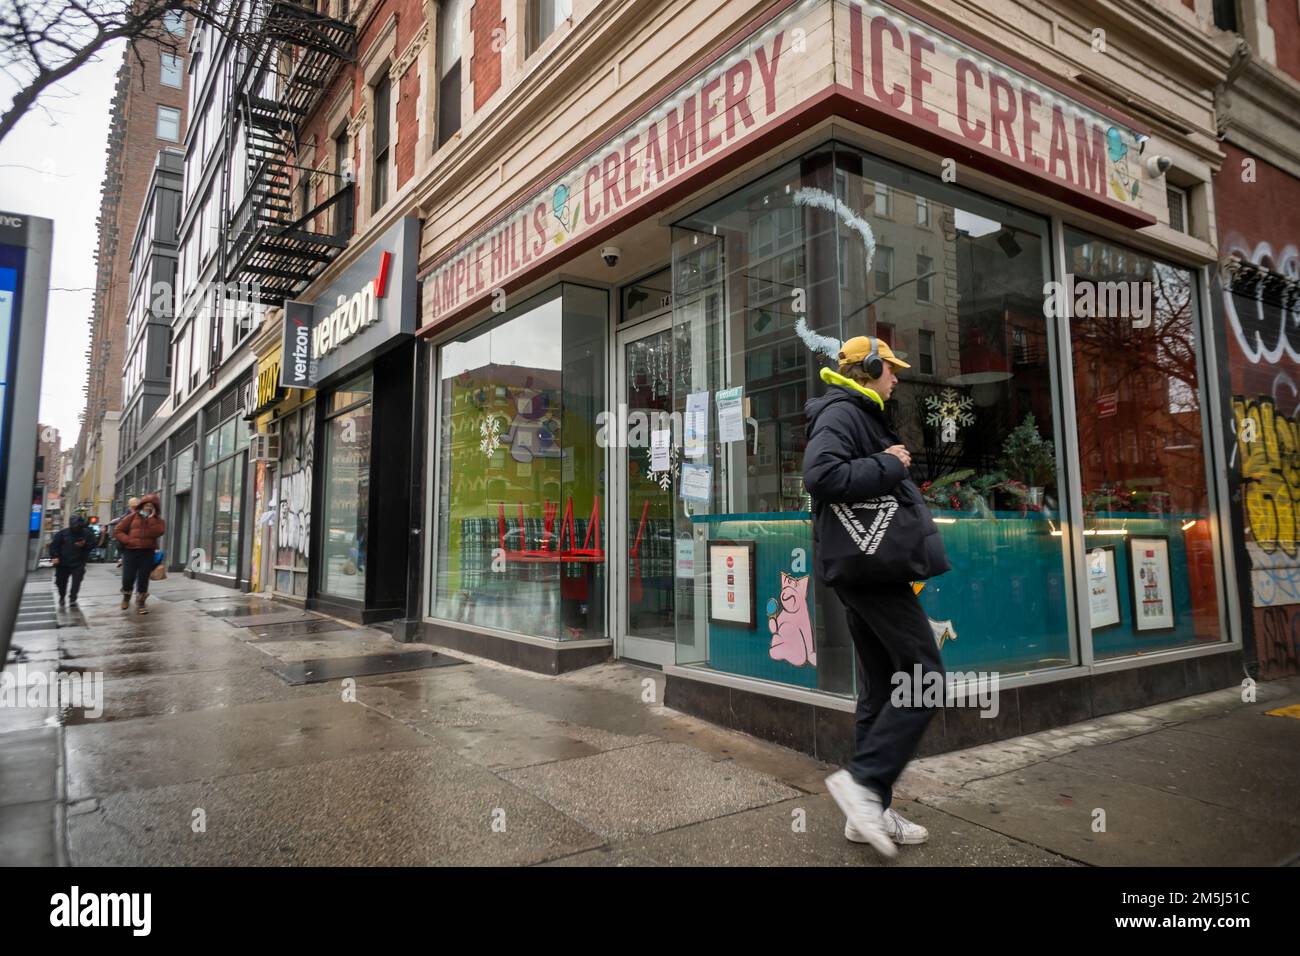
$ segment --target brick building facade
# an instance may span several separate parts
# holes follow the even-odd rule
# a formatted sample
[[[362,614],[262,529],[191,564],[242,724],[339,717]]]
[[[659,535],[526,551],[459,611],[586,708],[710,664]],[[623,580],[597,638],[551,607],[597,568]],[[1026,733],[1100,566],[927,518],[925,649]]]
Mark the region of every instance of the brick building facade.
[[[108,155],[97,224],[96,281],[89,344],[84,358],[86,402],[74,456],[73,478],[69,491],[71,501],[94,510],[107,510],[111,504],[118,457],[117,432],[121,409],[132,244],[159,150],[180,144],[185,134],[186,39],[190,26],[183,20],[168,20],[163,29],[174,45],[170,50],[149,41],[124,51],[111,106],[112,115],[106,151]]]

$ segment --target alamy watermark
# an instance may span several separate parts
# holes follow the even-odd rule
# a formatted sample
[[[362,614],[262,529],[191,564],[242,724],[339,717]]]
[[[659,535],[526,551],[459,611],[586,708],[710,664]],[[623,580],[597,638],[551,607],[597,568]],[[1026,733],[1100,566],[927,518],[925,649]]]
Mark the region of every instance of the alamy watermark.
[[[954,671],[941,675],[938,671],[924,670],[920,664],[914,664],[911,674],[905,671],[895,672],[891,678],[892,691],[890,697],[891,705],[901,708],[944,707],[971,707],[979,709],[981,718],[995,718],[999,712],[999,672],[974,672]]]
[[[1063,318],[1070,314],[1076,318],[1127,318],[1132,320],[1133,329],[1151,327],[1153,314],[1153,283],[1149,281],[1111,281],[1077,280],[1075,275],[1067,273],[1064,281],[1050,281],[1043,284],[1044,314],[1047,318]],[[1067,302],[1071,307],[1067,312]]]
[[[683,431],[683,415],[680,411],[630,410],[628,404],[620,403],[616,411],[601,410],[596,417],[597,432],[596,441],[599,448],[645,448],[652,447],[654,432],[670,431],[672,444],[680,448]]]
[[[103,714],[103,672],[60,672],[31,669],[25,664],[17,664],[0,672],[0,707],[73,708],[83,709],[85,717],[94,719]]]

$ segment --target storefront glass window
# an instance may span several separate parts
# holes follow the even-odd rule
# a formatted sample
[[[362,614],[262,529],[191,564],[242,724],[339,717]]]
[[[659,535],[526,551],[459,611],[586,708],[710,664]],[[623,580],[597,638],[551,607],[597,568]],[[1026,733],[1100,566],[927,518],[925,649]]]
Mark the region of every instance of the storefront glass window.
[[[605,449],[600,439],[600,412],[604,409],[608,292],[564,283],[455,338],[439,348],[437,380],[439,410],[438,434],[437,545],[434,560],[434,618],[554,639],[605,637],[606,503]]]
[[[1071,330],[1084,516],[1082,526],[1085,568],[1090,584],[1094,656],[1103,659],[1222,640],[1217,584],[1218,568],[1213,538],[1198,363],[1196,274],[1074,230],[1065,230],[1067,269],[1073,280]]]
[[[360,602],[365,600],[366,565],[369,511],[370,451],[372,412],[370,374],[341,387],[330,402],[330,415],[325,422],[324,456],[326,471],[324,490],[324,525],[321,536],[322,556],[321,590],[327,594]]]
[[[247,433],[247,426],[237,414],[206,432],[204,448],[213,457],[205,458],[202,480],[202,504],[197,545],[204,549],[210,572],[225,575],[237,575],[239,570],[240,538],[240,518],[243,507],[243,482],[247,463],[246,440],[238,441]]]
[[[674,231],[674,323],[689,330],[693,355],[718,359],[692,362],[690,392],[708,393],[710,441],[699,463],[711,469],[709,500],[691,503],[676,532],[694,542],[693,577],[678,580],[677,662],[838,693],[852,693],[855,667],[847,632],[831,620],[834,610],[813,579],[809,502],[802,486],[806,399],[825,390],[819,371],[835,361],[817,350],[819,334],[840,341],[856,335],[878,335],[911,361],[886,412],[913,456],[912,476],[922,488],[944,533],[953,571],[927,584],[920,595],[950,668],[1010,671],[1055,666],[1078,660],[1068,625],[1066,545],[1059,533],[1059,463],[1042,286],[1049,277],[1048,222],[837,145],[814,151],[677,224]],[[714,585],[711,557],[752,542],[753,557],[731,552],[755,579],[750,614],[717,613],[728,591]],[[719,389],[741,388],[740,428],[729,436],[719,435]],[[894,208],[915,209],[919,200],[927,215],[893,217]],[[673,408],[687,412],[687,395],[679,394]]]

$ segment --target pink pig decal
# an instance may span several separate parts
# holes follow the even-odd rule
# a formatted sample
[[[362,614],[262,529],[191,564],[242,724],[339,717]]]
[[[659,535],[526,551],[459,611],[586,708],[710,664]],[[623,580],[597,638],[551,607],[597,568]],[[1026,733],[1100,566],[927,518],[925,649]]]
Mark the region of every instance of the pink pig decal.
[[[807,663],[816,666],[816,652],[807,601],[808,576],[796,577],[782,571],[779,603],[775,600],[768,600],[769,631],[773,634],[769,650],[770,657],[774,660],[784,660],[799,668]]]

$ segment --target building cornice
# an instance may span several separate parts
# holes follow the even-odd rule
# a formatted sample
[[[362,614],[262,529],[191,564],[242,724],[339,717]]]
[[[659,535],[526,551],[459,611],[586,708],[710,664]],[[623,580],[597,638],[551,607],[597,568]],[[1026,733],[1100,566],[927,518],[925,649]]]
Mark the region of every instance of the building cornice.
[[[1217,105],[1222,138],[1300,179],[1300,129],[1294,120],[1300,100],[1300,83],[1275,67],[1259,59],[1246,47],[1248,59],[1238,77],[1219,93]]]

